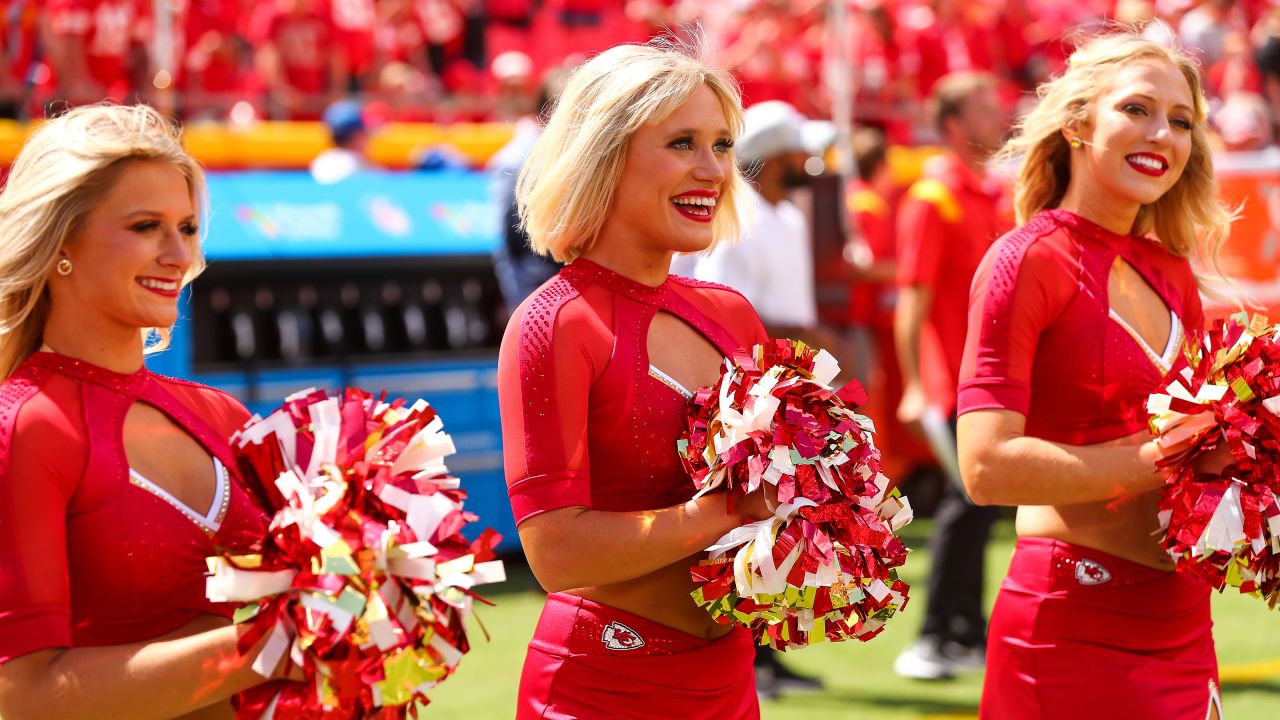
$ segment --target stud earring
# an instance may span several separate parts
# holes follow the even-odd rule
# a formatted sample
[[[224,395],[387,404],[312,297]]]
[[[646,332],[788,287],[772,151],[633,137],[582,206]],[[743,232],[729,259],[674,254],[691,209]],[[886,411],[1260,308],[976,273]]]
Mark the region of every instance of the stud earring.
[[[1079,148],[1082,146],[1082,142],[1077,138],[1072,137],[1069,141],[1070,148]]]
[[[58,274],[62,276],[68,276],[73,271],[73,265],[69,258],[63,257],[57,261],[55,268]]]

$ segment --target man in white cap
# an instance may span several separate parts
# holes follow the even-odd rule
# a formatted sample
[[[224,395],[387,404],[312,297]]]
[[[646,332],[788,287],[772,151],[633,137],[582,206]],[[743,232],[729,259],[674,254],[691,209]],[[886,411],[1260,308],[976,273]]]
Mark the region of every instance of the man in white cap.
[[[805,147],[815,138],[835,136],[830,123],[806,120],[792,105],[781,101],[769,101],[750,106],[744,113],[744,131],[735,144],[736,158],[752,181],[754,190],[742,236],[737,243],[719,243],[710,255],[678,258],[671,271],[730,286],[742,293],[754,306],[772,337],[810,338],[818,322],[814,286],[813,257],[809,224],[803,212],[789,198],[791,191],[809,183],[804,164],[811,155]]]

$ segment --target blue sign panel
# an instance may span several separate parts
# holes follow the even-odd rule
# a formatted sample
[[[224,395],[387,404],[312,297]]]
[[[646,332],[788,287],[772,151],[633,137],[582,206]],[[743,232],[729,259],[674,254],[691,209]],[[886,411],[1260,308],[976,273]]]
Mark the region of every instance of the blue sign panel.
[[[334,184],[319,184],[307,172],[254,172],[210,173],[208,179],[211,208],[210,231],[203,247],[210,261],[415,256],[491,253],[500,239],[500,216],[489,197],[489,177],[482,172],[445,170],[433,172],[360,172]]]

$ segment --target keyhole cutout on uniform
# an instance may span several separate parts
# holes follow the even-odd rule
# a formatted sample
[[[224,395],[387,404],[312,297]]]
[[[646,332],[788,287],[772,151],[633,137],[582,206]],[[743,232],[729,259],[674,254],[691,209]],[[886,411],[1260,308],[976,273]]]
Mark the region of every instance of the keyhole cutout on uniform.
[[[124,422],[123,439],[126,456],[131,472],[131,482],[146,491],[151,492],[178,509],[207,530],[216,530],[220,505],[228,490],[226,476],[217,462],[197,440],[158,408],[142,402],[136,402],[130,407]]]
[[[649,326],[647,338],[647,352],[650,366],[685,390],[695,393],[698,388],[712,384],[718,379],[724,358],[720,350],[702,334],[679,317],[667,312],[657,312]]]
[[[1146,279],[1123,258],[1117,257],[1113,263],[1108,280],[1108,298],[1110,315],[1135,341],[1154,363],[1167,369],[1177,351],[1181,338],[1181,328],[1176,316]]]

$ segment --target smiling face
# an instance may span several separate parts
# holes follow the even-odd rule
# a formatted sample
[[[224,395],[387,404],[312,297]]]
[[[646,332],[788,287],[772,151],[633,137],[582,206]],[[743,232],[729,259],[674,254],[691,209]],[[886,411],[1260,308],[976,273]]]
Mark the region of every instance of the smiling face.
[[[111,333],[136,332],[142,329],[170,327],[178,320],[177,304],[182,282],[198,256],[198,228],[191,191],[186,177],[172,164],[157,161],[127,160],[105,198],[87,214],[78,231],[66,242],[60,255],[72,261],[72,273],[63,277],[52,271],[49,284],[51,322],[66,324],[69,317],[75,326]]]
[[[1153,203],[1166,193],[1182,175],[1192,149],[1192,130],[1195,119],[1192,91],[1185,77],[1175,66],[1158,59],[1133,64],[1117,71],[1104,91],[1096,100],[1092,124],[1074,133],[1067,131],[1068,137],[1077,136],[1085,142],[1083,146],[1072,150],[1071,178],[1087,182],[1096,196],[1109,198],[1110,204],[1136,207]]]
[[[719,98],[709,87],[701,86],[687,101],[664,120],[642,126],[631,137],[611,209],[600,238],[609,244],[624,243],[639,245],[634,249],[646,254],[702,251],[713,242],[712,224],[720,195],[733,170],[732,138]]]

